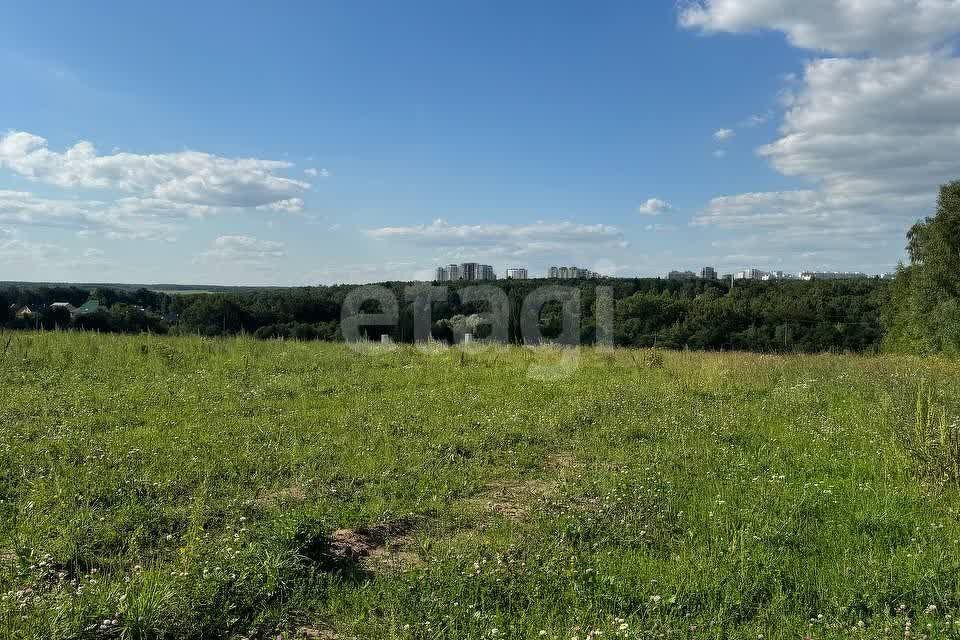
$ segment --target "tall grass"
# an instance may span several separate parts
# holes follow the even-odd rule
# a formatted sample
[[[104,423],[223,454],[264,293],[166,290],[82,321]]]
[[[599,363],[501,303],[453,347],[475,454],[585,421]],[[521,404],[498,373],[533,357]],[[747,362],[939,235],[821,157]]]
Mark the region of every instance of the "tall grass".
[[[922,380],[917,389],[913,429],[903,429],[898,431],[917,468],[917,473],[930,483],[937,485],[954,484],[960,483],[960,421],[948,417],[945,407],[936,402],[933,390]]]

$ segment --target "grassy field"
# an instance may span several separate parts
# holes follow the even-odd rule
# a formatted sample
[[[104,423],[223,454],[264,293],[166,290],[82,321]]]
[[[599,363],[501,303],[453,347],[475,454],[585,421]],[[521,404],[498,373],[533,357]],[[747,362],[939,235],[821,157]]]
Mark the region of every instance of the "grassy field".
[[[576,366],[549,348],[351,350],[343,345],[47,333],[12,335],[0,366],[0,638],[304,638],[703,638],[958,637],[960,608],[960,496],[951,481],[952,416],[960,416],[960,363],[895,357],[777,356],[584,350]]]

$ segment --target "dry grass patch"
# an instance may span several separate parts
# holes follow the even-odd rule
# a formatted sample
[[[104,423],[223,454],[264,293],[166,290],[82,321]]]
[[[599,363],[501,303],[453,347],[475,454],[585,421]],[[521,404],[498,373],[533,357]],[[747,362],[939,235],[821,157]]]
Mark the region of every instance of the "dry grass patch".
[[[305,489],[298,485],[293,486],[272,491],[264,494],[250,501],[253,506],[259,509],[266,510],[285,504],[302,502],[308,497]]]
[[[527,519],[536,505],[557,498],[560,493],[560,486],[565,475],[579,464],[575,456],[567,451],[549,456],[545,461],[545,468],[549,473],[548,477],[532,478],[524,480],[498,480],[488,484],[484,492],[468,501],[488,513],[497,515],[516,521]]]

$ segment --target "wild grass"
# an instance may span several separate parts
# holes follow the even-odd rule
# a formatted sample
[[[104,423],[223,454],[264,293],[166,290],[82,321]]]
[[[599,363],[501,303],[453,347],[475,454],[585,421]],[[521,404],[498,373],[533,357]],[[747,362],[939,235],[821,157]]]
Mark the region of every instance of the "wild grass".
[[[960,414],[960,364],[945,360],[898,357],[798,356],[496,347],[455,350],[401,346],[356,350],[333,344],[45,333],[16,335],[0,365],[0,637],[21,638],[602,638],[957,637],[960,602],[960,507],[951,426]]]
[[[917,468],[917,473],[931,483],[943,485],[960,483],[960,421],[949,418],[943,405],[938,403],[933,390],[922,382],[918,385],[914,427],[912,430],[903,430],[899,433]]]

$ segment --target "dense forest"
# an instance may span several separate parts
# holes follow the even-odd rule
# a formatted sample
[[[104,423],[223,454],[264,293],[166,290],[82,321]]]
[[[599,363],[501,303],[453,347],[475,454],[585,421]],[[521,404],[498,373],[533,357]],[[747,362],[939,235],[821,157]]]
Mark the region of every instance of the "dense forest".
[[[760,351],[767,352],[878,351],[885,336],[881,316],[889,300],[890,282],[867,278],[836,281],[736,281],[735,286],[716,280],[613,279],[564,281],[536,280],[508,280],[491,283],[504,292],[510,304],[508,339],[520,343],[520,315],[523,301],[531,291],[549,284],[574,287],[580,291],[580,341],[586,345],[595,342],[597,287],[609,287],[613,292],[614,340],[621,346]],[[215,336],[245,333],[263,339],[340,340],[341,305],[353,287],[347,285],[208,293],[169,294],[145,289],[134,290],[23,285],[0,288],[0,322],[9,329],[77,329],[107,332],[150,332]],[[483,337],[486,329],[477,319],[487,309],[486,303],[463,303],[459,291],[473,283],[447,283],[447,299],[433,302],[431,334],[436,340],[453,341],[459,327]],[[387,332],[397,343],[414,341],[414,304],[407,291],[423,284],[396,282],[381,284],[399,300],[399,323],[389,327],[365,327],[364,333],[372,340]],[[538,318],[544,337],[559,336],[563,320],[559,303],[546,303]],[[98,303],[92,312],[73,314],[56,301],[80,307],[92,299]],[[376,303],[368,303],[364,311],[378,311]],[[30,314],[18,314],[24,307],[30,308]]]

